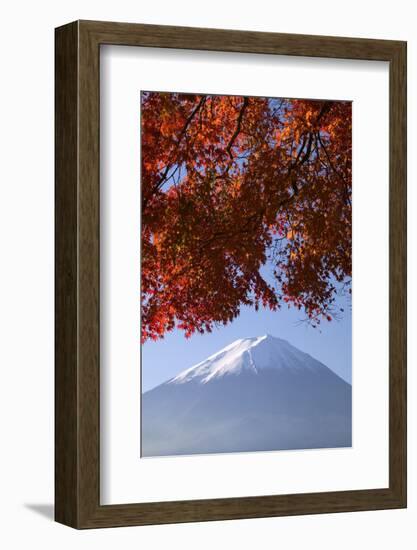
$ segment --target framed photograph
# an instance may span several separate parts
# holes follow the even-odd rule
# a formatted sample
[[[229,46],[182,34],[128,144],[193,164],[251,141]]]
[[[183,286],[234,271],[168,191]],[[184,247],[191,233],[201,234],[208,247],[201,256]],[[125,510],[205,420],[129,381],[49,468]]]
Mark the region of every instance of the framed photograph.
[[[56,521],[77,528],[90,528],[400,508],[406,507],[406,42],[84,21],[76,21],[56,29]]]

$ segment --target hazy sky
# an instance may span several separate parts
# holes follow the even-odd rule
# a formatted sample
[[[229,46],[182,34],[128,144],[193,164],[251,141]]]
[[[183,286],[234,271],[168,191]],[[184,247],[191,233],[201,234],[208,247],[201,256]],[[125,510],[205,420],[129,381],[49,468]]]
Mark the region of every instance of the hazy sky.
[[[352,340],[351,333],[351,311],[346,299],[341,298],[338,303],[345,311],[341,320],[323,321],[320,330],[313,328],[304,322],[300,323],[302,312],[284,307],[276,312],[263,309],[256,312],[254,308],[243,307],[240,316],[228,325],[214,330],[211,334],[195,335],[187,340],[184,336],[184,332],[176,330],[165,335],[164,339],[154,342],[146,342],[142,347],[142,391],[146,391],[176,375],[181,371],[194,365],[239,338],[258,336],[268,334],[285,339],[296,347],[318,359],[344,379],[351,383]]]

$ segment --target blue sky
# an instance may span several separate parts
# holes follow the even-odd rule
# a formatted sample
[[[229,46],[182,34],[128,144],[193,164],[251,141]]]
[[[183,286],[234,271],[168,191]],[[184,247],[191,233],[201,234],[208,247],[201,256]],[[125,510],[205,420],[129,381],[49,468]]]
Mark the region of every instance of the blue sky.
[[[247,337],[268,334],[285,339],[298,348],[322,362],[345,380],[351,382],[352,343],[351,330],[351,313],[347,298],[340,297],[335,305],[345,309],[342,320],[323,321],[320,331],[301,321],[303,313],[293,308],[287,310],[286,306],[275,312],[261,308],[257,313],[253,307],[243,307],[240,316],[228,325],[215,329],[210,334],[196,335],[187,340],[182,331],[176,330],[166,335],[163,339],[156,342],[146,342],[142,347],[142,391],[146,391],[160,384],[183,370],[192,366],[237,339]]]

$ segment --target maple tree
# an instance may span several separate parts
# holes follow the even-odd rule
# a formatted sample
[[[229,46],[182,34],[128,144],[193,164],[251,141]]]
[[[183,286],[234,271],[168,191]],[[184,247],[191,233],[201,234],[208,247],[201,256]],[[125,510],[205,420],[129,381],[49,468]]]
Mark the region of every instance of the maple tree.
[[[335,313],[335,295],[343,289],[350,293],[351,267],[351,102],[145,92],[141,96],[142,199],[141,270],[142,340],[159,338],[175,327],[183,329],[186,336],[211,330],[215,324],[226,324],[238,316],[242,305],[261,306],[275,310],[286,304],[302,309],[315,327],[324,319],[331,320]],[[265,265],[273,271],[270,276],[264,275]]]

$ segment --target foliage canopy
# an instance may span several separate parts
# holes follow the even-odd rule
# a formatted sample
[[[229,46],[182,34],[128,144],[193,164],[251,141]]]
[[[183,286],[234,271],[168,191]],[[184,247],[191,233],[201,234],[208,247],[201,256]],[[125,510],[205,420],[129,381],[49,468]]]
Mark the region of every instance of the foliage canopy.
[[[350,291],[351,269],[351,102],[276,99],[256,97],[197,95],[145,92],[141,96],[142,118],[142,272],[141,276],[142,340],[158,339],[177,325],[188,337],[195,332],[210,331],[217,323],[226,324],[238,316],[241,305],[261,306],[276,310],[286,303],[304,311],[308,320],[315,326],[325,319],[330,321],[336,313],[334,306],[336,293],[342,290]],[[271,267],[271,276],[265,276],[265,266]]]

